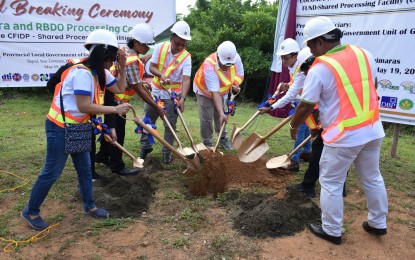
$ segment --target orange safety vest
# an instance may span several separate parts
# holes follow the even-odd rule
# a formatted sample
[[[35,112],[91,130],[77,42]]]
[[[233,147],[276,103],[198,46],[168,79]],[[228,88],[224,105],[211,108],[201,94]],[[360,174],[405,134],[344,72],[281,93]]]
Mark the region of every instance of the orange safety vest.
[[[60,90],[64,81],[68,74],[72,69],[77,69],[79,68],[88,70],[92,74],[91,70],[87,67],[81,64],[77,64],[72,66],[64,71],[61,76],[61,82],[57,84],[55,90],[54,95],[49,112],[47,116],[49,120],[53,122],[60,127],[64,128],[64,123],[61,111],[61,108],[56,105],[56,99],[60,94]],[[83,117],[76,117],[65,111],[65,119],[66,123],[77,124],[86,123],[90,119],[90,115],[86,115]],[[103,105],[103,94],[101,94],[100,87],[95,75],[93,75],[94,85],[94,103]]]
[[[124,102],[130,102],[130,101],[134,95],[135,91],[135,89],[129,85],[129,87],[121,94],[114,94],[114,98],[119,101]],[[135,62],[138,64],[140,73],[139,75],[140,79],[143,79],[144,71],[144,65],[137,55],[135,54],[130,54],[127,58],[126,62],[126,66],[127,66]],[[113,65],[110,70],[113,75],[116,75],[116,69],[115,65]]]
[[[170,63],[171,64],[166,64],[166,59],[168,52],[170,48],[170,42],[165,42],[162,46],[159,53],[157,66],[158,70],[162,72],[162,74],[168,77],[184,62],[187,57],[191,56],[189,52],[184,49],[179,53],[175,57]],[[157,88],[162,90],[165,88],[171,89],[173,91],[180,93],[181,91],[181,82],[171,82],[171,84],[163,87],[160,82],[160,78],[154,75],[153,79],[153,83]]]
[[[194,79],[194,83],[205,96],[211,97],[212,95],[206,86],[204,74],[205,68],[209,66],[213,66],[218,77],[220,82],[220,89],[219,94],[222,96],[228,93],[234,83],[239,86],[242,82],[242,77],[236,73],[236,64],[229,67],[227,71],[227,76],[220,68],[216,70],[217,62],[217,57],[216,52],[211,54],[206,58],[202,65],[196,73]]]
[[[372,124],[379,120],[378,96],[377,95],[371,71],[367,57],[363,50],[354,45],[348,45],[335,48],[324,55],[316,58],[315,64],[321,62],[327,65],[334,74],[336,80],[337,88],[340,104],[339,114],[333,123],[323,131],[322,136],[323,140],[327,143],[332,143],[339,139],[347,130],[354,130]]]

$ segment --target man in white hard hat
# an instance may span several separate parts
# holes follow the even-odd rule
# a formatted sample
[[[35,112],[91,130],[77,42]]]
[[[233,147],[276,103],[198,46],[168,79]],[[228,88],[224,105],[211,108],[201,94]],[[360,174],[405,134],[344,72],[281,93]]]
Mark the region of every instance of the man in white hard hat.
[[[308,21],[304,28],[304,41],[317,58],[307,75],[300,103],[290,123],[291,138],[295,138],[298,126],[303,122],[318,102],[320,113],[320,120],[324,130],[322,134],[324,146],[320,162],[320,181],[321,187],[320,202],[322,213],[322,224],[309,224],[310,230],[316,235],[335,244],[341,244],[343,209],[343,200],[342,191],[348,170],[353,162],[360,180],[363,185],[369,211],[368,220],[363,222],[363,230],[376,236],[386,235],[387,231],[386,220],[388,209],[387,195],[384,181],[379,169],[379,162],[381,143],[385,134],[379,117],[378,100],[374,82],[376,70],[376,64],[373,57],[369,52],[354,45],[341,45],[340,40],[342,33],[328,17],[315,17]]]
[[[127,55],[126,67],[127,81],[127,86],[125,92],[121,94],[106,94],[106,103],[109,103],[115,106],[124,103],[129,103],[134,94],[137,93],[148,105],[152,107],[160,114],[164,113],[163,109],[159,108],[143,88],[143,82],[144,66],[138,55],[143,55],[147,53],[150,45],[155,45],[153,29],[147,24],[141,23],[136,25],[135,25],[129,33],[130,37],[127,42],[128,50],[126,51]],[[134,175],[138,173],[138,170],[134,170],[128,169],[122,159],[122,151],[102,139],[100,150],[97,154],[95,160],[98,163],[102,163],[108,165],[113,173],[121,175]],[[124,144],[126,120],[117,115],[105,115],[105,123],[110,128],[113,139],[122,145]],[[111,69],[111,73],[115,75],[119,74],[114,65]]]
[[[197,98],[200,120],[200,130],[204,145],[212,148],[213,122],[215,126],[215,132],[219,133],[221,127],[223,122],[227,122],[227,117],[224,111],[224,106],[227,102],[229,92],[232,91],[235,93],[240,91],[240,85],[244,78],[244,71],[242,62],[234,44],[230,41],[225,41],[219,45],[216,52],[209,55],[205,60],[195,75],[193,85],[193,89],[196,94]],[[226,150],[234,150],[226,136],[226,131],[223,131],[219,144]]]
[[[169,91],[173,91],[177,93],[180,99],[177,105],[178,109],[182,112],[184,111],[184,102],[190,88],[191,64],[191,55],[186,49],[187,42],[191,40],[190,29],[189,25],[184,21],[177,21],[171,29],[170,41],[156,45],[151,60],[150,71],[154,76],[151,85],[154,96],[160,98],[168,108],[165,112],[167,119],[175,131],[178,116],[174,111],[174,102],[170,97]],[[153,150],[147,134],[143,133],[140,141],[141,147],[140,158],[145,159],[149,153]],[[156,113],[155,109],[147,103],[145,106],[145,112],[151,119],[154,124],[161,113]],[[171,145],[173,145],[174,139],[174,135],[170,131],[165,122],[164,124],[164,139]],[[168,165],[172,160],[171,153],[165,146],[162,146],[163,162]]]
[[[276,54],[281,57],[283,65],[287,67],[290,73],[291,83],[282,83],[283,89],[288,89],[285,95],[280,99],[269,107],[260,107],[260,114],[268,113],[274,109],[281,108],[294,101],[299,99],[299,95],[302,91],[304,82],[306,77],[303,71],[301,71],[300,67],[304,61],[308,59],[312,55],[309,48],[307,47],[300,50],[298,43],[293,39],[287,37],[281,44]],[[310,159],[309,158],[311,147],[311,143],[309,140],[301,149],[294,153],[290,160],[290,164],[289,164],[280,168],[294,172],[299,171],[300,156],[306,160]],[[304,141],[310,134],[310,130],[306,123],[302,123],[299,127],[294,144],[294,149]],[[314,129],[317,126],[313,126]]]

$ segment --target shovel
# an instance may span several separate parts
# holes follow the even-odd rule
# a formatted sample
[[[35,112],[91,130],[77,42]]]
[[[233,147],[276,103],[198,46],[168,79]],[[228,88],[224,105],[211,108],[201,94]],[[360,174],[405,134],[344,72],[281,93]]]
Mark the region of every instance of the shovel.
[[[242,138],[240,134],[241,131],[243,130],[259,115],[260,111],[258,110],[241,128],[237,128],[235,124],[234,125],[231,135],[231,141],[232,147],[236,150],[238,150],[240,147],[242,143]],[[277,88],[277,89],[273,95],[274,96],[278,95],[279,89],[282,83],[280,83]]]
[[[177,135],[175,131],[168,120],[166,116],[163,116],[162,119],[166,124],[174,137],[179,146],[177,149],[177,151],[181,153],[183,155],[189,158],[193,158],[195,155],[195,151],[189,148],[184,148],[183,149],[182,144]],[[143,87],[149,96],[154,100],[155,100],[155,98],[153,94],[143,85]]]
[[[269,148],[269,147],[265,140],[275,133],[282,127],[290,121],[292,116],[286,118],[279,124],[263,137],[260,136],[255,132],[248,137],[241,145],[238,155],[239,160],[243,162],[248,163],[253,162],[259,159]]]
[[[212,153],[215,153],[219,144],[221,137],[226,125],[226,122],[223,122],[219,133],[218,136],[218,138],[214,147],[212,151],[214,152]],[[231,89],[230,93],[231,93],[230,101],[234,101],[235,97],[240,93],[240,89],[235,95]],[[227,118],[229,118],[229,106],[228,109],[228,113]]]
[[[289,165],[290,164],[290,160],[294,153],[295,153],[302,147],[311,139],[311,135],[309,135],[304,141],[295,148],[292,152],[287,155],[283,155],[278,157],[275,157],[269,160],[266,164],[266,168],[269,169],[274,169]]]
[[[112,139],[109,134],[104,134],[104,136],[105,140],[110,142],[123,152],[129,157],[131,158],[133,162],[133,166],[137,168],[143,168],[144,166],[143,167],[144,160],[138,157],[138,158],[135,157],[127,150],[121,145],[117,142],[112,140]],[[91,123],[95,128],[95,123],[94,125],[91,121]]]
[[[184,128],[186,133],[188,136],[192,147],[194,152],[195,152],[198,154],[200,153],[200,149],[205,150],[208,148],[202,143],[197,145],[196,146],[188,128],[182,115],[180,111],[180,109],[178,109],[176,110]],[[186,147],[187,148],[183,148],[186,150],[187,149],[191,149]]]
[[[187,174],[195,174],[201,167],[200,161],[198,156],[194,156],[193,158],[187,158],[184,156],[179,152],[172,146],[159,135],[150,127],[148,126],[144,123],[138,118],[135,110],[131,106],[132,112],[133,110],[134,117],[132,120],[138,125],[139,125],[155,138],[159,141],[168,149],[180,159],[187,164],[188,168],[186,169],[184,173]]]

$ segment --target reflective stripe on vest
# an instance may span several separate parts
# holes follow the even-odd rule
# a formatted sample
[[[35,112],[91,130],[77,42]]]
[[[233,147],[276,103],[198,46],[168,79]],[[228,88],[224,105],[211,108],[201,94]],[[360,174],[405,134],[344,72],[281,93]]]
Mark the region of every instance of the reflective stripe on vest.
[[[290,77],[290,85],[288,86],[291,86],[294,82],[294,78],[295,76],[298,72],[300,68],[300,67],[298,64],[294,71],[292,75]]]
[[[140,80],[142,80],[144,73],[144,65],[137,55],[135,54],[130,54],[127,58],[126,62],[126,66],[127,66],[135,62],[136,62],[139,68],[139,73]],[[126,90],[121,94],[114,94],[114,98],[119,101],[124,102],[130,102],[130,101],[134,95],[135,91],[129,84],[129,86],[128,90]],[[115,66],[112,66],[115,68],[110,68],[116,71]]]
[[[99,83],[97,82],[96,78],[92,73],[90,69],[85,66],[81,64],[77,64],[72,66],[64,71],[61,76],[61,82],[57,83],[54,96],[49,112],[47,116],[49,120],[50,120],[60,127],[64,128],[64,123],[60,108],[56,104],[56,99],[60,94],[60,90],[64,81],[68,74],[72,69],[76,69],[81,68],[86,70],[91,73],[94,83],[94,103],[100,104],[101,100],[103,105],[103,94],[101,94]],[[86,115],[83,117],[78,117],[74,116],[67,112],[65,112],[65,119],[66,123],[76,124],[85,123],[90,119],[90,115]]]
[[[333,123],[328,128],[323,131],[322,136],[323,140],[327,143],[332,143],[339,139],[345,133],[343,131],[357,129],[375,122],[379,119],[379,110],[377,100],[377,95],[368,61],[364,52],[356,46],[352,45],[338,47],[334,49],[327,54],[316,58],[316,62],[321,62],[325,64],[331,69],[335,76],[340,104],[339,114]],[[359,68],[352,64],[357,64]]]
[[[239,86],[242,81],[242,77],[236,74],[236,66],[234,65],[228,68],[228,77],[220,68],[216,70],[217,62],[217,57],[216,52],[211,54],[206,58],[204,62],[195,75],[194,82],[201,92],[205,95],[211,97],[212,95],[208,89],[205,82],[204,75],[205,66],[213,66],[214,70],[217,75],[219,79],[220,85],[220,89],[219,94],[223,96],[228,93],[234,83]]]
[[[168,78],[175,70],[181,66],[181,65],[190,54],[187,50],[183,49],[180,53],[176,55],[174,59],[167,65],[165,65],[168,52],[170,48],[170,42],[165,42],[162,46],[159,54],[157,67],[159,71]],[[153,80],[153,84],[159,89],[163,90],[164,88],[168,88],[180,94],[181,90],[181,82],[173,82],[169,85],[167,85],[163,88],[160,83],[160,78],[154,75]]]

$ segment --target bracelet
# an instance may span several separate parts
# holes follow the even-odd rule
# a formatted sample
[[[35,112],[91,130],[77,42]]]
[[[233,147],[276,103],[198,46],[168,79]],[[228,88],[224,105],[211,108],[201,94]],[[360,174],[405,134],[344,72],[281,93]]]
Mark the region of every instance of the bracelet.
[[[291,122],[290,121],[289,126],[291,130],[292,128],[292,130],[297,128],[295,127],[296,128],[292,127]]]

